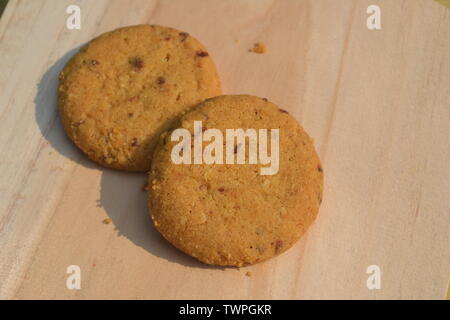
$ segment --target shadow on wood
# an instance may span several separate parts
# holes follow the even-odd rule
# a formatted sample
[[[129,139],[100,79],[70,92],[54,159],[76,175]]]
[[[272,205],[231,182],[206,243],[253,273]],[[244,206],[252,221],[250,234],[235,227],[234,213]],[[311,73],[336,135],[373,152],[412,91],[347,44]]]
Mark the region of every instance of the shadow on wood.
[[[35,104],[35,119],[43,136],[56,151],[73,161],[88,168],[100,168],[99,166],[87,159],[77,147],[69,140],[64,131],[60,118],[57,105],[57,99],[58,77],[60,72],[73,55],[84,45],[80,45],[67,53],[55,62],[44,74],[38,84],[37,94],[34,100]]]

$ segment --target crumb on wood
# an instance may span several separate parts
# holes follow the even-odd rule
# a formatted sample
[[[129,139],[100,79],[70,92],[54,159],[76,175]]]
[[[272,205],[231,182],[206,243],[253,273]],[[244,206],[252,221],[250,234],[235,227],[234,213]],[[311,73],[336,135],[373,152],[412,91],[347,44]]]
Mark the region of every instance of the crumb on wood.
[[[109,224],[113,221],[112,220],[111,218],[107,218],[102,221],[104,225],[105,224]]]
[[[245,276],[250,277],[252,276],[252,273],[249,271],[248,270],[245,274]]]
[[[249,49],[250,52],[259,53],[257,54],[262,54],[267,52],[267,49],[265,44],[261,42],[256,42],[258,43],[255,43],[253,48]]]

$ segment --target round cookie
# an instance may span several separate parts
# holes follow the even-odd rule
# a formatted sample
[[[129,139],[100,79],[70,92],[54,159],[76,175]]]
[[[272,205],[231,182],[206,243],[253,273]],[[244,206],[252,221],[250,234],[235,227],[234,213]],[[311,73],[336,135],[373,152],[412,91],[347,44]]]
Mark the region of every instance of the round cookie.
[[[215,66],[205,47],[188,34],[171,28],[153,25],[138,25],[118,29],[101,35],[84,46],[67,64],[60,74],[59,97],[59,105],[60,113],[65,130],[72,141],[92,160],[106,167],[130,171],[149,171],[152,151],[161,133],[169,128],[175,119],[188,109],[209,97],[221,94],[220,82]]]
[[[265,99],[247,95],[227,95],[208,99],[183,116],[174,128],[161,135],[161,140],[155,150],[149,178],[149,192],[148,199],[151,217],[156,228],[168,241],[181,250],[207,264],[226,266],[243,266],[263,261],[283,252],[292,246],[305,232],[315,219],[322,199],[323,171],[312,140],[292,116],[282,109]],[[270,175],[261,175],[261,169],[270,166],[262,163],[250,164],[248,152],[243,165],[226,163],[226,146],[223,150],[223,164],[185,164],[177,164],[172,161],[172,152],[183,140],[173,140],[172,134],[177,127],[187,129],[191,138],[202,130],[205,135],[208,129],[219,129],[223,134],[223,145],[230,143],[226,136],[226,129],[253,129],[258,133],[263,129],[268,129],[267,137],[271,136],[271,129],[279,129],[279,170]],[[194,121],[202,121],[200,130],[194,132]],[[235,154],[243,144],[231,144]],[[212,139],[203,143],[203,151],[211,143]],[[193,149],[196,144],[191,140],[192,159],[194,154]],[[277,154],[269,139],[267,145]],[[245,149],[249,150],[248,140]],[[259,140],[259,149],[263,140]]]

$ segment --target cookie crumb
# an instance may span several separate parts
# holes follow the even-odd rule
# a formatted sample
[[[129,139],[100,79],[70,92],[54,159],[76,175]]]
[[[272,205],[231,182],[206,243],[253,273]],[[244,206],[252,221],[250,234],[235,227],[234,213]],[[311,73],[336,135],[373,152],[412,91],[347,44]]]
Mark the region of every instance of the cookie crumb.
[[[250,277],[252,276],[252,273],[249,271],[248,270],[245,274],[245,276]]]
[[[76,122],[73,122],[72,125],[74,127],[78,127],[86,122],[84,121],[86,120],[80,120]]]
[[[180,39],[181,41],[185,41],[186,39],[189,35],[187,32],[180,32],[179,35],[180,35]]]
[[[165,83],[166,81],[164,77],[160,76],[159,78],[158,76],[157,82],[160,86],[161,85]]]
[[[91,60],[83,61],[83,63],[94,66],[100,63],[98,61],[94,59],[89,59]]]
[[[255,43],[253,48],[249,49],[249,52],[252,52],[260,54],[266,53],[267,49],[264,43],[260,42],[256,42],[258,43]]]
[[[275,251],[278,252],[283,246],[283,241],[281,240],[277,240],[275,243]]]
[[[199,57],[205,57],[209,56],[208,52],[204,51],[197,51],[196,55]]]
[[[134,67],[135,71],[139,71],[143,68],[144,64],[142,59],[138,57],[134,57],[129,59],[129,63]]]
[[[105,224],[109,224],[113,221],[112,220],[111,218],[107,218],[103,220],[102,223]]]

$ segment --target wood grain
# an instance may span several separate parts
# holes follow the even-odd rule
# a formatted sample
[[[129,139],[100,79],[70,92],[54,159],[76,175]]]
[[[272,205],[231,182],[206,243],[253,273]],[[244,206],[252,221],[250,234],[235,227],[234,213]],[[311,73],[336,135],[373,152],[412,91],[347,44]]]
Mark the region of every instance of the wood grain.
[[[0,298],[60,298],[64,299],[115,298],[263,299],[282,298],[445,299],[450,267],[449,129],[450,93],[450,10],[434,1],[405,0],[391,1],[243,0],[87,1],[17,1],[11,0],[0,21],[0,155]],[[100,168],[86,159],[65,137],[56,110],[57,73],[81,45],[98,34],[121,26],[140,23],[162,24],[188,31],[204,43],[217,63],[226,93],[247,93],[266,97],[293,113],[314,139],[325,169],[325,194],[318,220],[296,246],[281,256],[265,263],[241,269],[222,269],[205,266],[179,252],[163,240],[151,226],[147,213],[145,193],[141,191],[146,175],[127,174]],[[82,30],[66,30],[66,7],[74,2],[82,9]],[[377,3],[382,9],[382,30],[371,31],[366,28],[366,7]],[[66,267],[73,264],[80,265],[82,272],[82,290],[67,290],[66,285]],[[373,264],[380,266],[382,273],[382,290],[368,290],[366,268]],[[265,42],[269,52],[259,55],[247,51],[257,41]],[[102,224],[102,219],[112,218],[112,224]]]

